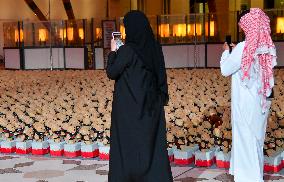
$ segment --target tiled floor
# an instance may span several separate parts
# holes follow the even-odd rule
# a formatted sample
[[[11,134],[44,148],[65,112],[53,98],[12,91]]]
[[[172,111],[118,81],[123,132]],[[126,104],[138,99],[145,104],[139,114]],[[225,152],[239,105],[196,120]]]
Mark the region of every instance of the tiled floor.
[[[28,155],[24,156],[12,155],[6,155],[0,154],[0,182],[107,182],[108,162],[106,161],[79,159],[52,158],[47,156],[34,156]],[[214,166],[210,168],[196,168],[192,166],[188,166],[184,167],[172,165],[172,171],[175,182],[196,182],[200,181],[219,182],[233,182],[232,177],[228,175],[226,170],[214,168]],[[265,174],[266,181],[284,182],[284,170],[283,170],[276,174]]]

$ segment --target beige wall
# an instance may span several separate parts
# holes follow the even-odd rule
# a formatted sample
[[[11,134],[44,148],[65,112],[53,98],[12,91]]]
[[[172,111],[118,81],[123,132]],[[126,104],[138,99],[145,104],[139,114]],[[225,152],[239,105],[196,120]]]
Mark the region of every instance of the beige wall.
[[[76,19],[83,19],[93,17],[106,17],[106,9],[107,3],[106,5],[106,0],[71,0],[73,11]],[[66,15],[64,8],[60,11],[64,10],[63,11]],[[58,0],[60,1],[62,0]]]
[[[284,8],[284,5],[283,0],[275,0],[274,6],[276,7],[274,8]],[[282,3],[281,4],[281,2],[282,2]]]
[[[0,19],[13,19],[20,20],[22,19],[37,20],[37,18],[29,8],[23,0],[0,0]],[[71,0],[71,1],[75,16],[78,19],[95,17],[100,18],[106,17],[106,0]],[[130,10],[130,1],[132,1],[132,9],[136,9],[137,5],[137,0],[109,0],[109,13],[110,17],[119,17],[123,15]],[[51,19],[67,19],[67,16],[63,6],[62,0],[51,0]],[[185,14],[189,13],[189,0],[171,0],[171,14]],[[146,14],[150,15],[154,15],[161,14],[163,8],[162,4],[163,0],[145,0],[145,10]],[[48,0],[34,0],[43,13],[46,15],[48,14]],[[240,5],[244,0],[226,0],[229,1],[229,10],[231,11],[240,10]],[[251,7],[256,7],[263,8],[263,0],[247,0],[245,1],[250,1]]]
[[[264,6],[264,1],[262,0],[251,0],[251,8],[263,8]]]
[[[110,5],[109,9],[110,13],[110,17],[114,18],[115,17],[121,17],[123,16],[131,9],[130,4],[130,0],[108,0],[110,1]]]
[[[247,3],[251,6],[249,7],[256,8],[254,7],[260,8],[264,8],[264,0],[229,0],[229,7],[230,11],[236,11],[240,10],[242,2],[243,3]]]
[[[67,19],[67,15],[66,15],[62,1],[63,0],[52,0],[50,1],[51,9],[51,13],[50,15],[51,19]],[[49,1],[47,0],[34,0],[34,1],[42,12],[46,17],[48,20],[49,5]],[[25,8],[24,10],[32,13],[32,10],[26,5],[24,6],[28,8]],[[37,19],[37,17],[35,16],[32,17],[35,19]],[[20,0],[23,1],[25,0]]]
[[[4,19],[25,20],[37,20],[37,18],[32,11],[24,1],[25,0],[0,0],[0,19]],[[89,19],[94,17],[97,18],[102,18],[106,17],[106,10],[107,0],[71,0],[72,5],[73,9],[76,19],[85,19],[85,18]],[[130,0],[109,0],[109,13],[110,17],[123,16],[126,12],[130,10]],[[51,19],[68,19],[63,5],[62,0],[51,0]],[[34,0],[37,5],[43,13],[44,15],[48,16],[48,0]],[[156,11],[156,8],[149,8],[150,11]]]
[[[241,0],[229,0],[229,11],[236,11],[240,10],[240,8]]]
[[[131,0],[131,9],[133,10],[137,10],[138,8],[138,2],[137,1],[139,0]]]
[[[171,0],[170,9],[170,13],[173,14],[188,14],[189,12],[189,0]]]
[[[163,5],[162,4],[163,1],[161,0],[144,0],[145,2],[145,13],[148,15],[155,15],[162,14]]]
[[[35,15],[29,9],[29,8],[24,1],[25,0],[0,0],[0,15],[1,19],[17,19],[15,20],[24,19],[35,19]]]

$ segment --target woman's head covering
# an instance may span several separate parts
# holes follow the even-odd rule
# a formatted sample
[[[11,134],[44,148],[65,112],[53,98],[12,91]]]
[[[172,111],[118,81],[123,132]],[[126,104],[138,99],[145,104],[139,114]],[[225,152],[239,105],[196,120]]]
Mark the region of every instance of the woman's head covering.
[[[142,11],[134,10],[127,13],[124,17],[123,21],[125,28],[126,38],[125,43],[133,49],[143,62],[147,70],[151,71],[155,77],[156,81],[157,81],[157,85],[162,93],[166,96],[166,101],[168,96],[168,91],[166,75],[163,55],[162,50],[160,44],[156,40],[149,22],[146,16]]]
[[[149,70],[153,70],[153,61],[155,61],[156,60],[152,60],[153,56],[153,48],[155,51],[156,43],[155,38],[153,33],[149,22],[145,14],[140,11],[136,10],[134,10],[129,12],[125,15],[123,20],[125,28],[126,36],[126,41],[125,39],[126,44],[130,45],[142,59],[145,65]]]
[[[243,52],[241,65],[242,75],[242,79],[245,84],[249,87],[250,80],[255,74],[259,83],[259,92],[262,96],[262,107],[263,111],[266,111],[268,106],[266,100],[267,97],[270,96],[272,89],[274,85],[273,68],[276,64],[276,51],[274,43],[272,41],[270,34],[271,33],[269,17],[259,8],[251,8],[249,12],[242,16],[239,22],[239,25],[244,32],[246,37],[245,40],[245,44]]]

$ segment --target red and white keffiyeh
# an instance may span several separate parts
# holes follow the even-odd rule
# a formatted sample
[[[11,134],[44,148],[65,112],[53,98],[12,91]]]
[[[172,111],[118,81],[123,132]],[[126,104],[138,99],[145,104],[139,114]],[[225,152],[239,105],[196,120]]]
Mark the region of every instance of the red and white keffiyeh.
[[[273,68],[276,64],[276,51],[275,46],[271,38],[270,19],[261,9],[257,8],[251,8],[249,13],[245,14],[239,21],[239,25],[244,32],[246,37],[245,40],[245,46],[243,52],[241,65],[242,75],[242,79],[244,83],[249,83],[251,76],[254,71],[257,75],[258,79],[260,83],[259,92],[262,96],[262,101],[261,105],[264,112],[268,108],[267,104],[266,99],[271,93],[272,88],[274,85]]]

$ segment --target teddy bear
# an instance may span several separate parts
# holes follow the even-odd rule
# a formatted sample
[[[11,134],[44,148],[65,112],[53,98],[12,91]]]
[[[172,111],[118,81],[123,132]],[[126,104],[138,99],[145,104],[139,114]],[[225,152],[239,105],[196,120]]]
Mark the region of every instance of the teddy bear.
[[[270,118],[269,116],[267,125],[273,130],[279,128],[279,125],[278,124],[276,115],[270,115]]]
[[[78,128],[74,125],[68,125],[66,129],[66,134],[65,141],[69,144],[73,144],[77,142],[78,140],[77,136],[78,132]]]
[[[223,137],[225,139],[231,140],[232,138],[232,132],[227,130],[224,130]]]
[[[10,120],[8,124],[7,122],[7,125],[4,127],[3,128],[4,137],[3,137],[6,141],[10,141],[14,140],[15,136],[16,127],[15,124],[17,123],[13,122],[15,123],[10,122],[14,120]]]
[[[275,130],[274,129],[273,135],[275,138],[280,139],[284,138],[284,127],[283,129],[279,128]]]
[[[56,122],[58,123],[53,123],[51,126],[51,127],[49,131],[49,138],[54,141],[54,142],[59,143],[62,141],[62,137],[65,135],[62,136],[63,132],[62,134],[62,128],[60,124],[61,123]]]
[[[33,124],[34,136],[34,140],[40,142],[44,141],[46,134],[46,130],[43,122],[36,122]]]
[[[82,126],[79,131],[79,133],[80,133],[82,137],[82,141],[86,144],[88,145],[92,143],[92,139],[94,135],[92,130],[91,130],[90,126]]]
[[[22,142],[29,140],[32,140],[34,137],[34,132],[32,127],[25,126],[23,130],[17,137],[18,140]]]

